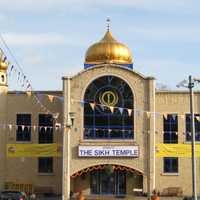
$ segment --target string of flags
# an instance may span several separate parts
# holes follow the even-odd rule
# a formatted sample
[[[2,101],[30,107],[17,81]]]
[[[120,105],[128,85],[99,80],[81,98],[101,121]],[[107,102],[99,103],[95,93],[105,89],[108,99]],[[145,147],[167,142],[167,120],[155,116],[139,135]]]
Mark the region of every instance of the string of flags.
[[[0,128],[4,129],[8,128],[10,132],[11,131],[14,129],[19,130],[21,130],[23,133],[26,129],[26,131],[30,131],[28,130],[33,129],[33,131],[36,131],[38,128],[41,132],[43,129],[46,133],[47,130],[53,130],[51,129],[59,130],[63,128],[63,126],[59,123],[55,123],[55,125],[53,126],[46,126],[30,125],[24,125],[8,124],[0,124]]]
[[[51,111],[44,106],[36,95],[32,92],[33,90],[33,88],[30,82],[27,78],[19,64],[9,48],[2,36],[0,38],[7,50],[10,55],[13,59],[16,64],[16,67],[13,63],[12,66],[9,61],[8,63],[10,67],[8,71],[8,76],[11,77],[13,72],[16,77],[17,77],[17,81],[20,85],[26,92],[28,96],[31,96],[32,94],[33,93],[33,96],[37,104],[39,104],[43,112],[44,111],[46,113],[52,113]],[[3,60],[5,62],[7,61],[7,57],[3,51],[2,49],[1,51],[4,57]]]
[[[0,124],[0,128],[4,129],[4,130],[8,128],[9,131],[18,130],[22,131],[22,133],[26,133],[25,132],[30,130],[31,129],[35,132],[36,130],[43,131],[44,131],[45,134],[48,131],[54,130],[57,131],[66,130],[66,131],[71,128],[67,127],[65,127],[61,124],[56,122],[54,126],[47,126],[29,125],[25,125],[7,124]],[[83,132],[87,134],[87,133],[94,132],[94,131],[98,133],[98,131],[109,132],[107,133],[116,132],[126,132],[133,133],[133,129],[119,129],[113,128],[83,128]],[[155,134],[159,134],[159,133],[163,134],[170,133],[175,133],[176,135],[180,134],[180,132],[174,131],[155,131]],[[184,135],[188,134],[187,135],[191,136],[191,132],[188,131],[186,132],[181,133]],[[150,134],[150,130],[146,130],[145,132],[144,130],[140,133],[146,134],[144,133]],[[200,135],[200,132],[196,132],[196,134]]]
[[[174,113],[164,112],[154,112],[146,111],[138,109],[124,108],[125,107],[108,106],[106,105],[93,102],[91,102],[75,100],[72,99],[72,102],[77,102],[81,104],[83,107],[85,104],[89,104],[93,111],[94,111],[96,107],[98,107],[102,109],[102,111],[106,109],[106,108],[110,110],[111,113],[115,113],[113,112],[117,110],[121,113],[119,114],[124,114],[122,113],[127,112],[130,117],[134,111],[138,117],[143,114],[145,114],[149,119],[152,116],[162,116],[167,120],[169,116],[170,115],[174,121],[175,119],[176,121],[176,117],[182,117],[180,118],[185,119],[185,113],[183,114],[172,112]],[[200,115],[194,115],[194,117],[199,123],[200,121]],[[190,115],[187,116],[190,117]]]

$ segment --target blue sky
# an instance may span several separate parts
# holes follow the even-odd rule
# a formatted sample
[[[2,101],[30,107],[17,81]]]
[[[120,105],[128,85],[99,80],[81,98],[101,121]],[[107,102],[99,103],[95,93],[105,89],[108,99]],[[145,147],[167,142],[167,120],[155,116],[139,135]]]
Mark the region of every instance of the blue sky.
[[[53,90],[62,89],[62,85],[61,76],[72,75],[83,69],[84,57],[87,48],[93,43],[100,40],[103,36],[106,30],[106,19],[108,15],[111,20],[111,30],[115,38],[126,45],[131,49],[134,60],[134,69],[142,74],[155,77],[159,83],[165,84],[174,89],[177,83],[186,78],[190,74],[196,76],[200,76],[200,8],[200,1],[188,0],[128,0],[50,0],[0,0],[0,21],[1,27],[0,32],[20,64],[35,90]],[[17,81],[13,74],[10,78],[9,85],[11,89],[20,89],[20,85]],[[7,51],[1,42],[0,47]],[[12,59],[8,54],[9,59],[13,64]]]

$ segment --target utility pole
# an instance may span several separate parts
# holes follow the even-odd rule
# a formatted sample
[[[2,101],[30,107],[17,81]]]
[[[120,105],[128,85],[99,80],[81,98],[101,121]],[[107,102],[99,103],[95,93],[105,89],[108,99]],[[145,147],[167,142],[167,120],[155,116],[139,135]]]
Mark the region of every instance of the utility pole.
[[[193,96],[194,79],[192,79],[192,76],[189,76],[189,81],[188,86],[190,94],[190,108],[191,122],[190,120],[191,124],[191,140],[192,156],[192,190],[193,200],[197,200],[196,185],[196,166],[195,149],[195,128],[194,117]]]

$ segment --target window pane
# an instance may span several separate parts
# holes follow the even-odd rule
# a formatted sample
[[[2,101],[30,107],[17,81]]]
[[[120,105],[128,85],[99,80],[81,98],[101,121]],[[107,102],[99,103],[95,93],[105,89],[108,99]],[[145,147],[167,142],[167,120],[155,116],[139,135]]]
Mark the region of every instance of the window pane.
[[[31,141],[31,114],[17,114],[16,119],[16,123],[17,127],[16,132],[16,141]]]
[[[124,139],[122,138],[130,139],[134,138],[134,119],[133,112],[130,116],[127,109],[133,109],[133,95],[131,89],[126,82],[119,78],[114,76],[103,76],[93,81],[86,90],[84,97],[84,126],[85,130],[84,134],[84,138],[89,139],[99,139],[97,138],[106,139]],[[112,106],[116,107],[112,113],[109,107],[102,103],[102,100],[108,103],[116,100],[115,104]],[[92,109],[89,103],[95,103],[95,107],[96,108]],[[123,110],[118,109],[122,108]]]
[[[178,158],[166,157],[164,158],[163,159],[164,169],[164,173],[178,173]]]
[[[178,143],[178,133],[177,135],[178,129],[178,119],[177,114],[169,114],[168,113],[167,118],[166,120],[164,116],[163,119],[163,128],[164,132],[163,141],[165,143]]]
[[[185,118],[186,130],[186,141],[191,141],[191,116],[190,114],[186,114]],[[196,118],[199,117],[200,117],[200,114],[196,114],[194,115],[195,127],[195,134],[196,138],[195,136],[196,141],[200,141],[200,121]]]
[[[44,158],[38,158],[38,172],[41,173],[53,173],[53,158],[51,157],[46,157]]]
[[[39,134],[39,143],[53,143],[53,118],[51,114],[40,114],[39,117],[39,126],[38,130]]]

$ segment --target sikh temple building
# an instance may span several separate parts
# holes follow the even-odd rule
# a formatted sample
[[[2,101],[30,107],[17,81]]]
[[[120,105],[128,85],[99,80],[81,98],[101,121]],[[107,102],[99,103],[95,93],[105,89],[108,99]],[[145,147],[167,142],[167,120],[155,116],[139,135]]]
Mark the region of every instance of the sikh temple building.
[[[85,54],[84,69],[73,76],[62,77],[63,87],[62,91],[9,91],[7,83],[8,64],[0,57],[0,132],[1,136],[0,145],[0,190],[9,189],[24,190],[22,191],[47,194],[51,193],[63,195],[63,199],[69,199],[70,194],[82,191],[86,195],[132,196],[142,194],[150,194],[155,188],[162,195],[191,195],[192,191],[191,152],[190,148],[191,142],[189,104],[189,96],[188,91],[157,90],[155,86],[155,78],[143,75],[135,71],[132,54],[129,48],[115,39],[108,29],[103,38],[98,42],[90,46]],[[194,99],[196,141],[200,142],[200,93],[195,91]],[[200,170],[199,156],[196,160],[197,176],[197,186],[200,182]]]

